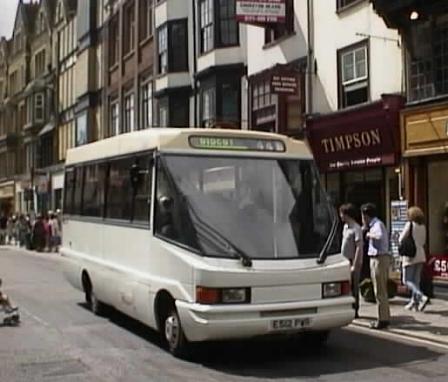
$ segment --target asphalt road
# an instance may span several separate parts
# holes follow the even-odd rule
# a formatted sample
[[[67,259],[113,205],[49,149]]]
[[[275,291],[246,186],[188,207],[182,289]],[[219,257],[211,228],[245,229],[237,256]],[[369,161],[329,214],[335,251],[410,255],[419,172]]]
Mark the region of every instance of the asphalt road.
[[[0,327],[0,382],[21,381],[103,381],[107,382],[122,381],[196,381],[200,382],[217,381],[389,381],[446,381],[448,373],[448,351],[436,346],[392,338],[377,337],[373,333],[347,328],[334,332],[326,349],[318,353],[306,349],[297,341],[257,341],[210,344],[201,347],[196,351],[192,361],[183,361],[174,358],[160,347],[157,334],[141,324],[117,312],[112,312],[104,318],[94,316],[83,304],[83,296],[66,283],[60,271],[60,259],[58,255],[30,254],[0,248],[0,275],[3,279],[4,289],[20,307],[23,322],[18,328]]]

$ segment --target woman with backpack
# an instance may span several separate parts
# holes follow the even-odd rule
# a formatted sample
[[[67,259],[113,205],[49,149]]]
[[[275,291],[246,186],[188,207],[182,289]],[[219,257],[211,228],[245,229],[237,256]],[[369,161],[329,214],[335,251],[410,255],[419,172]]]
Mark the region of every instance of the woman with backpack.
[[[426,257],[424,247],[426,240],[426,228],[424,224],[424,214],[420,208],[415,206],[408,209],[408,221],[400,235],[399,240],[399,249],[402,256],[403,278],[403,282],[411,290],[411,299],[404,309],[423,311],[428,303],[429,299],[420,289],[420,283],[423,267],[426,262]]]

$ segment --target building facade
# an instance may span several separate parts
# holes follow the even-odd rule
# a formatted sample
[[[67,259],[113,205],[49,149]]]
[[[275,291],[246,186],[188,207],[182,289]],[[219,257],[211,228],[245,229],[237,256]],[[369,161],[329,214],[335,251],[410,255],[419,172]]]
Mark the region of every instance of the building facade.
[[[448,255],[448,178],[448,70],[448,5],[446,1],[437,0],[430,2],[408,1],[377,1],[373,1],[376,10],[391,29],[398,30],[403,38],[406,93],[407,103],[401,114],[401,136],[403,155],[402,167],[404,175],[405,197],[410,204],[422,207],[427,217],[428,237],[428,250],[431,255]]]
[[[390,201],[399,198],[399,177],[395,170],[400,158],[398,111],[403,101],[399,96],[402,92],[402,70],[400,40],[398,33],[387,28],[384,22],[375,12],[369,1],[359,0],[327,2],[308,0],[285,0],[286,18],[280,23],[248,25],[248,38],[249,110],[251,128],[282,133],[299,138],[304,136],[308,139],[320,167],[323,180],[336,205],[350,201],[357,205],[367,202],[375,202],[378,206],[381,217],[388,221]]]

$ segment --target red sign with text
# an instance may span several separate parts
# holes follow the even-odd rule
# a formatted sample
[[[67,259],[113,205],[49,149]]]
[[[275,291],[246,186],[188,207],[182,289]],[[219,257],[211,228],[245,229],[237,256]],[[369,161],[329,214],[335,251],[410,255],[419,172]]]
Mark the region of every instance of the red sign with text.
[[[236,5],[236,17],[237,21],[245,23],[265,24],[268,23],[285,23],[286,19],[286,5],[285,0],[237,0]]]
[[[437,277],[442,278],[448,280],[448,255],[438,255],[434,256],[431,256],[429,263],[430,266],[432,271],[433,277]]]

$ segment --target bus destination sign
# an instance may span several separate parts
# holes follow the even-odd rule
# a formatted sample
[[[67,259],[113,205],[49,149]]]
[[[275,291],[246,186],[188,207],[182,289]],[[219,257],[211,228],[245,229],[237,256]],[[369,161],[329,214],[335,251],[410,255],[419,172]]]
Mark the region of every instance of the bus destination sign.
[[[241,151],[252,151],[275,152],[286,152],[286,145],[281,140],[269,139],[244,138],[230,137],[197,136],[191,136],[189,139],[189,143],[192,148],[201,149],[218,150]]]

